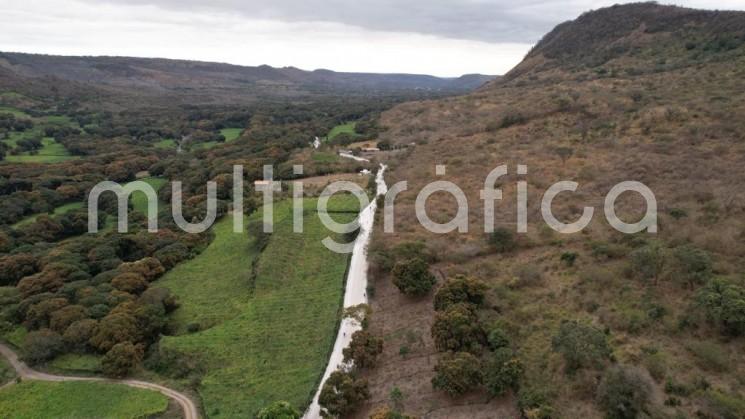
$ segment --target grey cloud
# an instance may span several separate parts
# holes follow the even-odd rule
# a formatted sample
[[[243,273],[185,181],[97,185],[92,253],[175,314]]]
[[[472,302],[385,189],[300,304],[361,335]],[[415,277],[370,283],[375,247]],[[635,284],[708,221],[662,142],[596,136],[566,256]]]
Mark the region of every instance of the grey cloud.
[[[290,22],[303,21],[313,21],[343,23],[368,29],[398,32],[409,32],[433,35],[449,38],[475,40],[491,42],[533,42],[558,23],[573,17],[593,0],[560,1],[556,0],[527,0],[519,1],[497,0],[420,0],[406,1],[384,0],[351,1],[333,0],[253,0],[249,1],[231,0],[215,0],[208,3],[201,0],[107,0],[114,3],[135,4],[149,4],[172,10],[211,10],[223,12],[237,13],[250,18],[265,18]]]
[[[343,23],[374,30],[421,33],[449,38],[496,42],[533,43],[557,24],[575,17],[584,11],[627,1],[621,0],[412,0],[405,1],[387,0],[364,0],[360,1],[338,0],[214,0],[207,2],[200,0],[107,0],[114,3],[135,4],[150,4],[173,10],[211,10],[240,14],[250,18],[266,18],[284,21],[313,21]],[[681,0],[677,3],[695,2],[700,0]],[[724,5],[735,0],[720,0]]]

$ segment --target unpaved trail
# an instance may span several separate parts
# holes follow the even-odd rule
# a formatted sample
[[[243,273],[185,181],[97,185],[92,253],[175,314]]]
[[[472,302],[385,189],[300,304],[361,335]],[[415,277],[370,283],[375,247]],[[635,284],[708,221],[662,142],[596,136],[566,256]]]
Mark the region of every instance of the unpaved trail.
[[[369,205],[360,212],[359,219],[360,230],[355,241],[346,282],[343,306],[345,309],[359,305],[368,303],[366,292],[367,286],[367,272],[368,268],[367,251],[371,236],[377,205],[377,197],[386,194],[388,189],[384,179],[384,173],[387,167],[381,164],[380,168],[376,176],[376,196]],[[303,419],[321,419],[321,409],[318,401],[324,383],[334,371],[345,367],[343,359],[343,349],[348,347],[355,332],[362,329],[362,325],[353,318],[344,318],[341,322],[335,343],[322,379],[316,392],[313,401],[304,414]]]
[[[94,377],[61,376],[49,374],[33,370],[20,360],[17,354],[9,347],[0,342],[0,353],[7,359],[18,375],[22,379],[56,382],[77,381],[92,381],[122,384],[131,387],[156,391],[166,396],[175,401],[181,406],[184,415],[184,419],[199,419],[199,413],[195,403],[187,396],[169,388],[153,383],[134,380],[116,380]]]

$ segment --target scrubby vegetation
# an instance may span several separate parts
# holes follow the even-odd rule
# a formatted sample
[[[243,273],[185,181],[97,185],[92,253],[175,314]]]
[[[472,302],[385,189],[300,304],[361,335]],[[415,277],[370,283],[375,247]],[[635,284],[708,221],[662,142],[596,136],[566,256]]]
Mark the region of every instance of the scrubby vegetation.
[[[506,77],[464,97],[400,105],[382,115],[380,139],[393,147],[416,144],[415,148],[391,161],[387,182],[408,181],[408,189],[397,196],[392,235],[376,230],[370,252],[375,276],[370,331],[384,336],[386,345],[377,367],[366,374],[373,400],[364,411],[368,415],[387,405],[386,396],[392,385],[407,390],[406,408],[411,414],[477,418],[485,410],[498,417],[554,418],[559,417],[738,417],[745,395],[742,384],[743,310],[744,269],[742,176],[745,141],[744,107],[745,13],[703,11],[642,3],[600,9],[557,27]],[[431,171],[434,164],[447,165],[446,179],[461,187],[469,203],[469,233],[432,234],[418,225],[414,208],[418,191],[437,177]],[[654,192],[658,206],[657,233],[624,234],[612,228],[603,216],[604,198],[613,185],[628,180],[643,182]],[[402,298],[394,267],[403,260],[401,249],[412,243],[423,244],[429,271],[443,281],[417,299]],[[586,206],[594,208],[594,218],[580,234],[560,234],[544,223],[541,211],[542,196],[553,183],[564,180],[577,181],[577,191],[560,193],[552,203],[552,213],[564,224],[578,220]],[[495,182],[504,197],[495,204],[495,232],[484,234],[482,185],[488,173],[503,163],[509,171]],[[615,213],[626,223],[636,222],[644,215],[645,202],[635,193],[624,193],[615,203]],[[429,218],[446,223],[456,215],[455,203],[446,193],[430,196],[427,205]],[[519,188],[527,189],[527,233],[517,233]],[[526,165],[528,174],[517,173],[518,165]],[[421,361],[436,358],[433,366]]]

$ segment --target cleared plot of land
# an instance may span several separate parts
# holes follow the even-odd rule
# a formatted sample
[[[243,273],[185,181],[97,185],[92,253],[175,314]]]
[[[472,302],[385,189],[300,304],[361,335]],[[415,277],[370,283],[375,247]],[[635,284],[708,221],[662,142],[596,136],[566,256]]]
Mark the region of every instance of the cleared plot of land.
[[[210,149],[222,143],[215,141],[209,141],[207,142],[195,143],[190,145],[191,149],[196,151],[197,150]]]
[[[15,148],[19,140],[33,138],[38,138],[42,136],[46,126],[63,126],[78,127],[77,123],[66,116],[48,116],[36,118],[32,118],[27,114],[17,109],[0,107],[0,113],[11,113],[17,117],[30,119],[35,123],[33,128],[23,132],[11,132],[9,138],[2,140],[11,149]],[[8,154],[5,158],[6,161],[14,163],[57,163],[80,158],[77,156],[72,156],[66,148],[52,138],[46,137],[42,139],[42,147],[35,153],[24,152],[18,155]]]
[[[20,419],[56,418],[95,419],[111,418],[122,419],[136,419],[148,417],[165,412],[168,406],[168,401],[166,397],[154,391],[138,389],[116,384],[83,382],[55,382],[25,381],[0,390],[0,411],[4,417]]]
[[[71,373],[88,373],[93,374],[101,372],[101,356],[90,354],[84,354],[68,353],[56,358],[50,362],[49,366],[66,374]]]
[[[220,129],[220,134],[224,136],[226,142],[230,142],[235,140],[235,139],[239,138],[244,129],[240,128],[226,128],[221,130]]]
[[[5,160],[9,162],[20,163],[56,163],[80,158],[77,156],[72,156],[69,152],[63,145],[58,143],[52,138],[47,137],[42,139],[42,147],[34,154],[26,152],[16,155],[7,155]],[[4,141],[11,148],[16,146],[16,142],[25,137],[19,133],[15,133],[10,138]]]
[[[4,107],[0,106],[0,113],[12,114],[16,117],[21,118],[30,118],[30,115],[20,110],[14,108],[8,107]]]
[[[349,122],[335,126],[328,134],[327,137],[328,140],[333,140],[337,136],[341,134],[346,134],[355,137],[359,135],[355,132],[356,122]]]
[[[135,191],[132,195],[130,199],[134,210],[142,213],[147,215],[148,203],[147,198],[145,194],[139,191]],[[166,179],[158,177],[150,177],[137,180],[148,183],[157,192],[167,183]]]
[[[162,140],[157,142],[153,145],[157,148],[166,149],[173,149],[177,148],[177,144],[175,140],[173,139],[164,139]]]
[[[314,162],[323,163],[332,163],[338,161],[339,157],[335,153],[327,152],[313,152],[312,158]]]
[[[73,202],[56,207],[52,213],[52,215],[62,215],[67,213],[67,212],[82,208],[83,208],[83,202]],[[12,225],[13,228],[17,228],[34,222],[41,214],[34,214]]]
[[[180,297],[181,307],[175,313],[176,328],[183,331],[187,323],[200,324],[203,331],[163,338],[160,346],[198,357],[207,372],[199,389],[207,415],[212,418],[253,417],[259,409],[276,400],[286,400],[299,408],[304,408],[309,402],[325,366],[339,318],[344,279],[348,255],[334,253],[326,249],[320,241],[330,234],[322,225],[315,212],[316,200],[307,200],[304,234],[294,234],[292,230],[292,210],[289,201],[275,204],[275,231],[267,247],[258,259],[256,268],[252,266],[257,251],[253,247],[253,239],[244,234],[232,234],[232,218],[227,216],[214,229],[216,237],[212,244],[199,256],[169,272],[157,285],[167,287]],[[338,222],[348,222],[354,219],[358,209],[355,200],[341,198],[330,203],[330,211],[351,211],[333,215]],[[260,212],[249,217],[251,221],[260,219]],[[252,268],[258,272],[252,284]],[[342,239],[332,234],[338,242]]]

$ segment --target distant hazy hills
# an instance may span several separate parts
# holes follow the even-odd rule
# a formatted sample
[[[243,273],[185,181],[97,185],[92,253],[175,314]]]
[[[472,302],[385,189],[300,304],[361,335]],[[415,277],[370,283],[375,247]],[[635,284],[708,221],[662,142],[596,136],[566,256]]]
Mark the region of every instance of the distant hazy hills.
[[[326,70],[306,71],[292,67],[278,68],[267,66],[250,67],[218,63],[178,60],[117,57],[75,57],[12,53],[0,53],[0,78],[16,78],[24,80],[58,79],[106,89],[141,91],[146,94],[209,95],[223,97],[271,96],[276,97],[337,93],[356,94],[386,94],[404,91],[455,92],[468,92],[495,78],[487,75],[467,75],[457,78],[441,78],[425,75],[399,74],[343,73]]]

